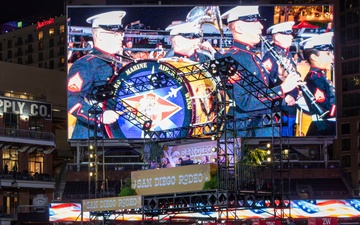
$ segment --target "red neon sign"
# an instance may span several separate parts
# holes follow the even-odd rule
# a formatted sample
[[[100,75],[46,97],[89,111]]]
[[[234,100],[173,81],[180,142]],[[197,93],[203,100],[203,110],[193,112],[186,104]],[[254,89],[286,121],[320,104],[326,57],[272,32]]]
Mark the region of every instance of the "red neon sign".
[[[54,23],[54,18],[49,18],[51,19],[42,22],[38,22],[37,25],[36,29],[38,29],[44,26],[49,25]]]

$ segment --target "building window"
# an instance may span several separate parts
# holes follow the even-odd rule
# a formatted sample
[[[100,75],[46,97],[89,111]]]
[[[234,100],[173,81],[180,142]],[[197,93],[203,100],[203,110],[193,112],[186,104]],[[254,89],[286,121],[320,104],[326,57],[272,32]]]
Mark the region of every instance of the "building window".
[[[33,46],[30,44],[29,44],[27,49],[26,52],[27,53],[32,53],[33,51]]]
[[[356,116],[360,115],[360,109],[345,109],[343,112],[343,116],[348,116],[348,117],[352,116]]]
[[[32,55],[28,55],[27,58],[27,64],[32,64],[33,63],[33,59]]]
[[[23,42],[22,37],[18,37],[17,40],[16,46],[17,45],[23,45]]]
[[[17,59],[17,63],[19,64],[23,64],[23,61],[21,57]]]
[[[29,130],[42,132],[44,129],[44,119],[45,118],[41,117],[30,116],[29,119]]]
[[[3,147],[2,152],[2,156],[4,168],[3,170],[5,174],[13,174],[18,172],[18,149],[14,148],[11,147],[11,145],[7,145]]]
[[[358,106],[360,106],[360,93],[351,93],[347,94],[343,94],[343,107],[350,107],[354,108]]]
[[[343,138],[341,141],[341,145],[342,149],[340,150],[344,151],[348,151],[350,150],[351,142],[350,138]]]
[[[2,51],[2,42],[0,42],[0,51]]]
[[[44,56],[43,58],[43,52],[39,52],[38,56],[38,60],[41,61],[43,61]]]
[[[67,41],[66,40],[64,36],[60,36],[60,39],[59,44],[63,44]]]
[[[5,128],[14,129],[18,129],[19,125],[19,123],[20,119],[19,121],[20,116],[19,114],[9,113],[4,113],[4,126]]]
[[[12,58],[12,51],[10,50],[8,50],[7,54],[7,58],[10,59]]]
[[[343,91],[360,90],[360,76],[354,76],[350,78],[346,78],[342,79],[342,83]]]
[[[351,167],[351,156],[349,155],[345,155],[341,157],[341,161],[342,167]]]
[[[49,68],[47,69],[54,69],[54,60],[50,60],[49,63]]]
[[[345,62],[341,64],[342,68],[342,75],[354,74],[359,73],[359,62],[358,60],[354,60],[354,61]]]
[[[32,43],[33,42],[33,38],[32,34],[28,34],[27,41],[27,43]]]
[[[49,46],[50,48],[54,47],[54,38],[50,38],[52,39],[49,39]]]
[[[42,40],[44,37],[44,32],[42,31],[41,30],[38,34],[38,40]]]
[[[43,173],[43,156],[40,152],[34,151],[34,152],[29,154],[28,166],[30,174],[35,176],[39,174]]]
[[[59,66],[64,66],[65,64],[65,58],[63,57],[60,58]]]
[[[60,34],[64,34],[65,32],[65,25],[60,25],[59,29],[60,33]]]
[[[347,36],[347,41],[349,41],[358,40],[360,36],[359,32],[360,34],[359,26],[355,27],[353,27],[347,28],[346,32],[347,32],[346,38]]]
[[[55,33],[54,28],[50,28],[49,31],[49,37],[54,37]]]
[[[65,49],[63,48],[59,48],[59,56],[65,56]]]
[[[350,123],[343,123],[345,124],[341,124],[341,134],[350,134]]]
[[[8,43],[7,45],[9,45],[6,47],[11,48],[12,48],[12,40],[8,40],[7,44]]]
[[[43,50],[44,48],[44,43],[43,42],[39,42],[39,50]]]
[[[49,58],[54,58],[54,49],[50,49],[49,52]]]
[[[350,46],[346,46],[342,47],[341,51],[341,55],[343,59],[349,59],[359,57],[359,45],[352,45]]]

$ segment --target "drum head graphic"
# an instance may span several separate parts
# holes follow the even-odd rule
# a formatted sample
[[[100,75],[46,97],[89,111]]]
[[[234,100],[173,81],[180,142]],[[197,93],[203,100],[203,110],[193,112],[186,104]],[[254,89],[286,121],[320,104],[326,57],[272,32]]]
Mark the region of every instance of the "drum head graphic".
[[[196,108],[193,103],[190,84],[177,75],[176,68],[168,63],[160,63],[155,60],[142,60],[125,65],[110,82],[114,88],[115,92],[115,97],[111,100],[105,101],[106,110],[114,110],[120,115],[117,122],[109,125],[105,125],[106,132],[109,138],[118,138],[135,139],[144,138],[143,121],[152,121],[148,130],[155,131],[161,131],[174,129],[190,125],[194,121],[194,117]]]

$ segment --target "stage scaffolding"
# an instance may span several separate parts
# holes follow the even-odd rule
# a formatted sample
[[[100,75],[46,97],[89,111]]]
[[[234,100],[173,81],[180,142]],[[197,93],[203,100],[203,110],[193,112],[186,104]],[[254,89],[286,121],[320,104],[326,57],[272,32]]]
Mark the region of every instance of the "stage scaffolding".
[[[143,130],[149,142],[160,143],[191,138],[216,140],[217,163],[218,189],[191,193],[179,193],[149,196],[143,196],[143,209],[138,213],[142,213],[144,218],[149,217],[155,218],[162,214],[174,212],[205,212],[211,210],[216,210],[219,218],[223,218],[227,221],[237,221],[236,209],[255,209],[263,207],[269,207],[274,208],[274,218],[281,219],[286,217],[284,210],[290,208],[289,183],[290,176],[287,167],[287,160],[284,151],[288,144],[287,137],[282,137],[280,131],[282,124],[280,107],[282,101],[263,102],[265,108],[268,109],[266,114],[261,113],[245,118],[237,118],[233,111],[227,110],[235,104],[229,96],[234,96],[234,85],[238,85],[247,90],[249,95],[260,96],[271,99],[278,94],[269,89],[263,90],[264,83],[231,57],[227,57],[174,69],[170,73],[175,76],[171,79],[162,73],[147,74],[141,77],[129,78],[126,85],[117,89],[117,96],[115,96],[113,84],[111,83],[100,86],[94,88],[93,93],[94,102],[106,101],[108,105],[116,106],[119,111],[128,111],[119,115],[137,127]],[[215,95],[215,119],[211,122],[195,125],[191,125],[174,129],[155,131],[150,130],[152,120],[135,109],[131,111],[131,106],[121,100],[121,96],[149,91],[149,86],[153,89],[174,85],[173,80],[190,82],[196,80],[212,78],[216,84]],[[104,128],[101,120],[102,108],[97,102],[89,111],[89,138],[88,142],[89,166],[89,196],[100,197],[99,185],[105,181],[105,168],[100,175],[98,165],[105,165],[104,149]],[[267,141],[270,145],[271,157],[274,162],[274,154],[280,155],[275,168],[273,162],[261,166],[245,165],[241,164],[240,157],[242,134],[253,129],[272,128],[273,135]],[[235,74],[241,78],[236,80],[231,80]],[[260,123],[252,123],[260,120]]]

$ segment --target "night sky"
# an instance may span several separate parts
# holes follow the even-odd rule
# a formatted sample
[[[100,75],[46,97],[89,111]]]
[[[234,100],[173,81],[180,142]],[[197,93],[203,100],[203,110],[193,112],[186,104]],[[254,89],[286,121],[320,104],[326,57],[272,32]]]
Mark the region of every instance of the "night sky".
[[[71,17],[71,24],[77,26],[90,26],[84,21],[89,17],[95,14],[111,10],[125,10],[127,13],[123,20],[123,24],[125,25],[140,19],[142,24],[149,26],[153,29],[164,29],[175,20],[185,20],[187,13],[194,7],[188,5],[186,6],[178,7],[174,11],[174,7],[169,5],[168,6],[130,5],[121,7],[112,5],[113,6],[94,6],[90,5],[86,6],[72,6],[66,7],[64,4],[64,0],[9,0],[0,7],[0,23],[12,21],[35,22],[48,19],[52,17],[63,15],[72,10],[76,10],[76,16],[70,13]],[[220,12],[223,13],[234,6],[225,6],[220,8]],[[269,16],[263,14],[271,14],[274,12],[268,12],[267,10],[260,13],[269,19]],[[267,22],[272,23],[272,20]],[[90,11],[89,8],[93,8]]]
[[[2,2],[0,9],[0,23],[3,23],[11,21],[23,21],[25,22],[30,21],[35,22],[40,20],[37,19],[41,18],[45,20],[55,16],[59,16],[66,13],[65,12],[64,0],[7,0]]]

